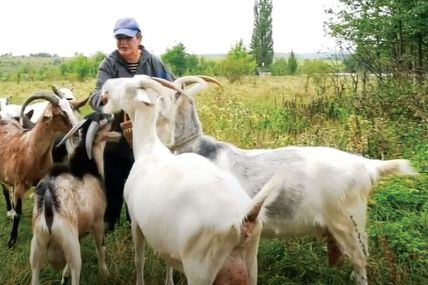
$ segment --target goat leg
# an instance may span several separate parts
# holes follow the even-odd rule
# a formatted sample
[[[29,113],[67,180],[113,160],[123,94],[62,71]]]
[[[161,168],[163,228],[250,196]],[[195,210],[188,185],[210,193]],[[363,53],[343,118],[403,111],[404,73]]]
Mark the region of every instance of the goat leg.
[[[3,190],[3,192],[6,204],[8,215],[12,210],[12,204],[10,199],[10,195],[9,191],[8,186],[2,183],[0,183]]]
[[[328,232],[326,235],[327,239],[327,248],[328,254],[329,266],[333,267],[334,266],[338,266],[342,265],[344,261],[343,259],[343,255],[339,248],[338,247],[336,242],[333,236]]]
[[[15,206],[15,210],[16,212],[14,216],[13,217],[13,222],[12,229],[8,243],[8,247],[11,248],[16,244],[16,242],[18,234],[18,228],[20,220],[20,217],[22,213],[22,200],[21,198],[17,198],[17,202]]]

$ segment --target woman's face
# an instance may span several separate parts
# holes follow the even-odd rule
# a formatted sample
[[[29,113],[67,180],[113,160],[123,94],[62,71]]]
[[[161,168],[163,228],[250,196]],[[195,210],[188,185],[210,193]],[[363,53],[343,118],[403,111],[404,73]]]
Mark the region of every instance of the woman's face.
[[[120,35],[116,36],[116,42],[117,48],[120,54],[126,61],[130,62],[134,60],[136,56],[140,54],[139,46],[141,43],[141,39],[137,38],[136,36],[132,37],[128,37],[123,35]]]

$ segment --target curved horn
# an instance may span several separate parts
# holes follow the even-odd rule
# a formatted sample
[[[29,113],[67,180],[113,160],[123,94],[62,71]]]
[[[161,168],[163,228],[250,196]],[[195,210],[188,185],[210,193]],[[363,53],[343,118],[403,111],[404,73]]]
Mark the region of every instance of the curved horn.
[[[219,86],[220,87],[222,87],[222,85],[219,81],[212,77],[204,75],[199,75],[195,76],[187,76],[181,77],[175,80],[174,82],[179,83],[189,84],[196,83],[201,83],[200,79],[202,79],[207,82],[213,83]]]
[[[185,90],[186,94],[192,97],[193,97],[201,91],[205,89],[207,86],[207,82],[210,82],[215,84],[222,88],[222,86],[220,82],[215,79],[211,77],[202,75],[197,75],[199,76],[186,76],[176,79],[174,82],[179,84],[188,85],[195,83],[199,83],[195,86],[190,87]]]
[[[91,95],[88,95],[90,96],[84,98],[78,99],[69,100],[70,103],[73,108],[78,110],[80,108],[86,104],[89,99]]]
[[[28,98],[24,103],[22,106],[20,114],[20,119],[21,125],[25,125],[24,124],[28,125],[30,123],[26,120],[30,120],[24,116],[26,106],[33,101],[39,99],[43,99],[48,101],[53,105],[58,106],[59,102],[59,100],[57,97],[50,95],[52,94],[40,93],[36,93]]]
[[[81,128],[83,124],[88,120],[86,119],[84,119],[81,121],[70,130],[63,138],[60,142],[56,144],[56,147],[58,147],[64,143],[72,136],[73,136],[76,131]]]
[[[154,77],[152,77],[150,78],[159,83],[163,86],[174,90],[181,94],[183,94],[184,93],[182,89],[177,86],[177,85],[172,82],[162,78]]]
[[[203,79],[207,82],[213,83],[219,86],[219,87],[223,87],[221,83],[219,81],[212,77],[204,75],[199,75],[197,76]]]
[[[92,121],[89,127],[86,135],[85,144],[86,152],[89,159],[92,159],[92,150],[93,142],[97,133],[100,128],[100,124],[98,122]]]

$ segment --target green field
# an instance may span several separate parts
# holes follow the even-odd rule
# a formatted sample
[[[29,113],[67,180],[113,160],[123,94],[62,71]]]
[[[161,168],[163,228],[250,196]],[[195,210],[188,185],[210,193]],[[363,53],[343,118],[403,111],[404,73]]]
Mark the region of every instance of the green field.
[[[197,105],[205,133],[243,148],[270,148],[291,145],[318,145],[335,147],[369,157],[386,159],[399,158],[410,159],[422,175],[415,178],[390,178],[381,181],[370,198],[368,216],[369,251],[368,274],[369,284],[428,284],[428,124],[419,118],[409,115],[399,99],[379,110],[377,103],[367,99],[356,98],[349,87],[338,93],[331,78],[325,78],[325,82],[302,76],[288,77],[249,77],[238,83],[230,84],[223,78],[217,78],[225,85],[222,90],[214,86],[198,96]],[[329,268],[327,260],[326,244],[304,237],[288,239],[262,239],[259,252],[259,284],[354,284],[349,280],[352,269],[348,261],[341,267]],[[93,238],[89,236],[82,240],[82,265],[81,284],[133,284],[135,280],[132,241],[129,224],[123,218],[120,228],[107,236],[107,262],[110,272],[109,276],[103,277],[98,274],[98,266]],[[0,285],[30,284],[31,276],[29,257],[31,234],[31,214],[33,203],[30,190],[24,203],[24,213],[21,221],[17,246],[11,250],[7,248],[7,241],[11,227],[11,221],[6,215],[6,205],[0,198],[0,208],[4,209],[0,219],[0,256],[4,257],[0,270]],[[94,85],[94,80],[83,82],[56,81],[52,82],[42,81],[0,82],[0,97],[13,96],[13,102],[21,102],[34,91],[49,90],[49,84],[73,88],[78,97],[88,96]],[[165,270],[161,261],[149,250],[145,270],[146,284],[163,284]],[[61,273],[46,266],[41,273],[42,284],[59,284]],[[176,284],[185,284],[184,277],[181,273],[175,273]],[[345,86],[351,85],[350,79],[343,78]],[[84,112],[90,112],[90,107],[85,107]]]

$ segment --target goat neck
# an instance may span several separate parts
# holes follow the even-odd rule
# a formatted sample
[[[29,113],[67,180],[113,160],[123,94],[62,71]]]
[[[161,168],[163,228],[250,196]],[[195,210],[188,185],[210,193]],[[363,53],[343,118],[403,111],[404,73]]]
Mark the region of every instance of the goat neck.
[[[202,128],[201,123],[197,114],[195,105],[192,98],[184,95],[178,99],[176,107],[177,108],[174,115],[175,122],[173,126],[172,135],[173,139],[170,148],[173,151],[177,151],[192,144],[199,138],[202,133]]]
[[[158,137],[156,130],[156,123],[158,116],[158,107],[156,103],[153,105],[145,105],[145,103],[135,103],[139,105],[135,111],[133,118],[134,118],[133,125],[133,143],[134,157],[136,158],[144,153],[148,153],[152,152],[153,148],[157,148],[160,146],[163,148],[167,149],[162,143]]]

